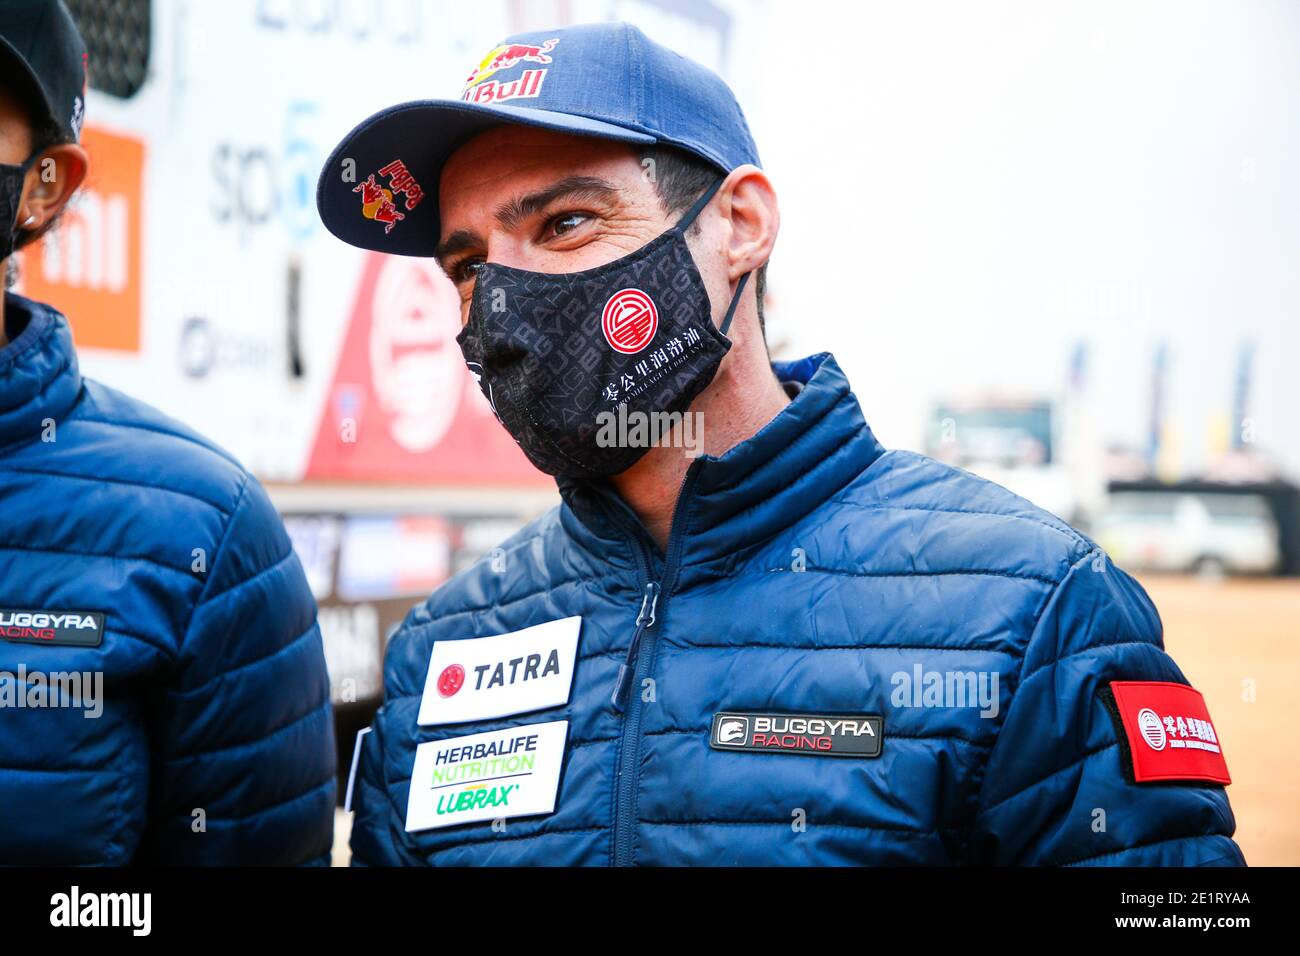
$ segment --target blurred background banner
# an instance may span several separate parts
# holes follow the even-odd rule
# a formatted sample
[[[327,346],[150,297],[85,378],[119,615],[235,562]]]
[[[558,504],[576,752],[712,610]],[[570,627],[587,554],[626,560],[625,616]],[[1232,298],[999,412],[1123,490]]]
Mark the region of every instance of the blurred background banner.
[[[1081,527],[1151,588],[1166,622],[1166,642],[1195,684],[1217,682],[1247,860],[1300,863],[1300,825],[1262,808],[1298,796],[1294,754],[1279,778],[1262,755],[1300,715],[1289,686],[1300,662],[1300,374],[1300,182],[1300,5],[1288,0],[1162,0],[798,3],[781,0],[202,0],[68,0],[90,47],[85,142],[93,161],[89,182],[60,229],[21,254],[20,290],[69,314],[85,373],[152,403],[231,450],[265,482],[286,519],[321,606],[347,769],[353,733],[377,706],[384,642],[412,604],[557,500],[551,480],[536,472],[497,422],[460,358],[456,296],[433,261],[366,254],[331,237],[315,215],[315,184],[325,157],[346,131],[377,109],[403,100],[457,96],[467,73],[508,33],[619,18],[721,73],[739,96],[782,205],[782,230],[769,272],[768,339],[776,358],[834,350],[884,445],[922,451],[995,480]]]

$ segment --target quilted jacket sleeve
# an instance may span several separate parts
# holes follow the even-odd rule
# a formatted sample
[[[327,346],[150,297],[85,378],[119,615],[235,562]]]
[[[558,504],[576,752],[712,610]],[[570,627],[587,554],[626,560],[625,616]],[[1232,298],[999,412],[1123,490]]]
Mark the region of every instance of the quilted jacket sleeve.
[[[1097,549],[1080,558],[1046,602],[1026,650],[1020,675],[987,765],[971,842],[972,862],[999,865],[1138,865],[1142,866],[1245,865],[1241,852],[1231,838],[1235,824],[1224,788],[1193,782],[1134,784],[1124,778],[1120,741],[1099,692],[1113,680],[1146,680],[1188,683],[1173,660],[1164,652],[1159,616],[1140,586]]]
[[[219,541],[209,555],[198,546],[194,560],[205,563],[207,579],[193,612],[168,683],[153,695],[149,714],[153,751],[151,819],[144,858],[156,862],[213,865],[327,863],[332,840],[336,759],[329,685],[313,597],[281,521],[259,484],[249,476]]]
[[[403,862],[395,843],[389,822],[406,818],[404,809],[399,813],[392,807],[383,772],[383,723],[378,715],[370,732],[364,735],[353,792],[353,806],[354,816],[351,834],[352,866],[401,866]]]

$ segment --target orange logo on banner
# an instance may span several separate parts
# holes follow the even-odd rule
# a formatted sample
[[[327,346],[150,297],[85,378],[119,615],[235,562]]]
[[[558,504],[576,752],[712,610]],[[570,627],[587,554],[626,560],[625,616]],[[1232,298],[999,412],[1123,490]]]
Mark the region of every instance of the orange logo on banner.
[[[455,339],[460,330],[459,298],[451,284],[424,259],[368,254],[306,471],[305,478],[423,483],[546,486],[552,479],[535,469],[497,419],[468,369]]]
[[[66,210],[62,222],[53,231],[22,251],[22,291],[26,296],[52,305],[68,317],[78,346],[139,352],[141,333],[141,210],[144,143],[138,139],[87,126],[81,140],[91,157],[88,178]]]

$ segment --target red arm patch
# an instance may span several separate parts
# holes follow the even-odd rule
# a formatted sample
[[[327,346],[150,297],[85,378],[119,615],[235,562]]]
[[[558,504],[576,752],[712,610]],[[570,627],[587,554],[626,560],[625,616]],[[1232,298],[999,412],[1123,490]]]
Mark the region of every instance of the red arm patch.
[[[1112,681],[1109,685],[1113,699],[1113,714],[1126,742],[1129,757],[1128,766],[1134,783],[1194,780],[1228,785],[1231,781],[1218,737],[1201,693],[1189,686],[1170,682],[1138,681]]]

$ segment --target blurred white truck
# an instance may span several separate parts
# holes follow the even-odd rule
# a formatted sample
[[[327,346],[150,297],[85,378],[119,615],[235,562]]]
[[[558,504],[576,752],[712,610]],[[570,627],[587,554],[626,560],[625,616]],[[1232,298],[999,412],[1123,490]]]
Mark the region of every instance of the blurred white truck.
[[[1112,493],[1107,508],[1094,527],[1094,538],[1117,563],[1128,568],[1161,571],[1196,571],[1209,576],[1270,573],[1276,569],[1280,557],[1278,531],[1275,520],[1265,498],[1255,494],[1223,493],[1206,494],[1152,491],[1123,491]]]

